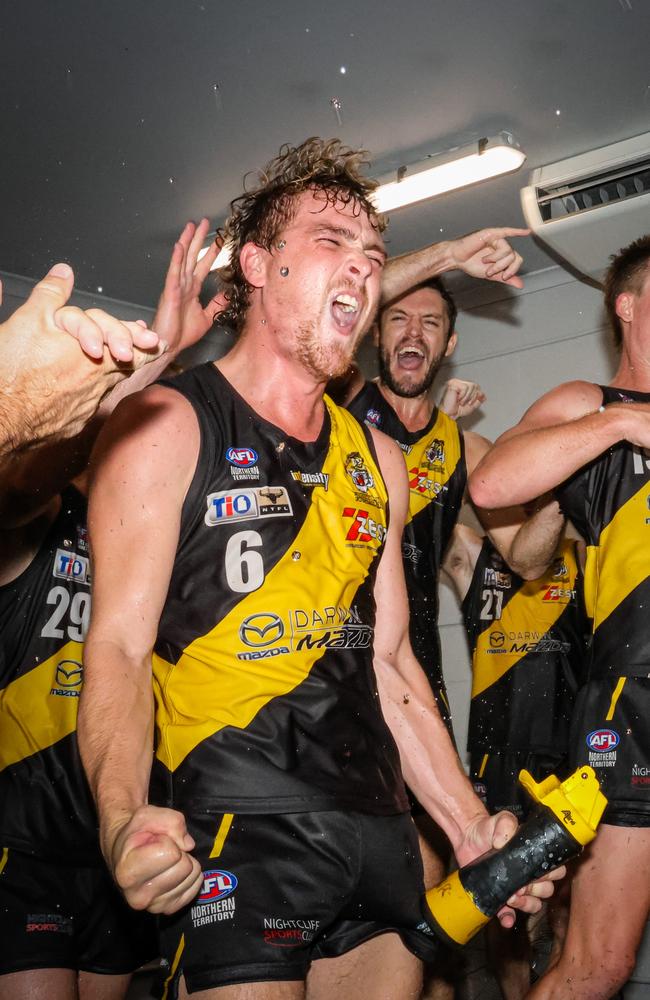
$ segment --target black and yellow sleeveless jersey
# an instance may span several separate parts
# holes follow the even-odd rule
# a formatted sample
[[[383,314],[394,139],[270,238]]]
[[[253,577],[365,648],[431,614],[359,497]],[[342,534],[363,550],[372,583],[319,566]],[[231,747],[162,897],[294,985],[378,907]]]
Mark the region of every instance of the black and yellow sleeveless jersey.
[[[407,809],[397,750],[381,712],[372,662],[375,610],[373,584],[388,525],[388,498],[368,432],[327,398],[324,425],[316,441],[304,444],[258,416],[210,363],[166,383],[187,397],[197,414],[202,442],[195,474],[183,508],[178,549],[154,653],[157,742],[152,781],[152,800],[185,808],[257,813],[273,813],[348,808],[371,813],[394,813]]]
[[[568,747],[569,724],[575,695],[584,678],[587,623],[583,608],[581,575],[577,559],[575,542],[563,540],[548,571],[538,580],[526,581],[511,571],[487,537],[476,563],[469,589],[462,603],[462,611],[471,651],[473,676],[468,742],[469,751],[507,750],[564,753]]]
[[[650,672],[650,630],[648,626],[648,609],[650,605],[650,452],[626,442],[619,442],[577,473],[555,491],[562,508],[588,543],[585,573],[585,598],[587,611],[594,622],[589,672],[590,677],[625,676],[647,676]],[[650,394],[601,386],[604,403],[639,402],[650,403]]]
[[[85,501],[72,487],[64,493],[60,510],[30,565],[12,582],[0,588],[0,844],[78,864],[99,861],[95,813],[82,770],[76,743],[77,706],[82,683],[82,645],[90,614],[90,580]]]
[[[374,382],[368,382],[347,406],[357,419],[379,429],[397,442],[404,456],[409,482],[409,509],[402,545],[404,567],[410,606],[410,636],[412,646],[434,689],[442,685],[441,659],[438,626],[439,601],[438,586],[442,558],[451,536],[461,506],[467,479],[463,437],[455,421],[436,408],[426,427],[416,432],[408,431]]]

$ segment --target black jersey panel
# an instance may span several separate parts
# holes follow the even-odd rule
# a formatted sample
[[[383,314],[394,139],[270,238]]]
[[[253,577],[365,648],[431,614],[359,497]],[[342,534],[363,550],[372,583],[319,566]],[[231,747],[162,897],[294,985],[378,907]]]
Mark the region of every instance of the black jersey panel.
[[[179,803],[197,795],[204,802],[220,803],[224,780],[228,798],[248,803],[249,811],[268,811],[268,802],[302,801],[304,787],[318,790],[334,771],[340,800],[356,796],[355,769],[341,770],[338,760],[343,745],[349,745],[354,761],[367,758],[367,746],[388,747],[388,762],[380,751],[365,775],[366,797],[382,812],[399,800],[397,752],[377,706],[370,682],[375,611],[373,584],[388,524],[388,496],[367,432],[353,418],[326,399],[326,418],[318,440],[308,444],[296,441],[263,420],[251,421],[251,410],[217,372],[219,391],[206,408],[188,381],[183,389],[196,411],[202,427],[201,457],[183,515],[181,538],[154,654],[157,741],[155,789],[162,773],[165,797]],[[225,450],[209,447],[212,424],[218,424],[217,441],[230,442]],[[214,371],[200,368],[194,378],[213,387]],[[297,756],[293,749],[298,726],[305,746]],[[320,687],[310,677],[324,665]],[[339,670],[347,683],[336,684]],[[363,697],[355,693],[362,678]],[[328,721],[324,733],[321,712]]]
[[[473,681],[468,743],[472,751],[502,748],[565,752],[568,738],[568,727],[575,693],[584,680],[586,619],[583,608],[582,585],[574,542],[563,542],[552,565],[544,576],[535,581],[525,581],[510,570],[490,541],[486,539],[479,554],[470,586],[462,605],[463,615],[472,651]]]
[[[645,674],[650,668],[650,631],[647,626],[647,611],[650,599],[650,453],[625,442],[621,442],[571,477],[557,492],[562,508],[583,534],[588,543],[585,588],[587,610],[593,620],[593,641],[591,651],[590,676]],[[604,403],[650,402],[650,394],[628,391],[610,387],[601,387]]]
[[[410,607],[410,638],[416,655],[434,687],[442,682],[440,643],[438,631],[439,596],[438,584],[442,559],[458,516],[465,491],[467,476],[463,437],[455,421],[435,408],[425,428],[417,431],[408,431],[375,383],[368,382],[347,407],[358,419],[381,430],[395,440],[402,451],[409,481],[409,511],[402,542],[403,561]]]
[[[84,857],[97,857],[95,817],[76,746],[76,728],[78,701],[82,685],[82,644],[90,613],[90,571],[86,527],[86,501],[72,488],[63,493],[60,510],[31,564],[16,580],[0,588],[0,646],[1,668],[0,713],[0,841],[6,845],[37,851],[42,857],[61,856],[73,851]]]

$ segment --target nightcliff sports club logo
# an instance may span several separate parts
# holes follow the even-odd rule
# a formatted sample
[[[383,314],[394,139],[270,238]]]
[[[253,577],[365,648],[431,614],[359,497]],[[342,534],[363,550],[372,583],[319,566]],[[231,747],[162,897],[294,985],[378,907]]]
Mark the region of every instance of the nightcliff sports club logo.
[[[223,870],[215,869],[203,872],[203,883],[201,891],[190,911],[192,922],[194,927],[226,920],[233,920],[236,909],[236,902],[233,895],[238,885],[238,879],[233,873]]]
[[[320,924],[319,920],[310,918],[296,919],[277,917],[264,917],[263,922],[263,943],[278,947],[289,947],[313,941]]]
[[[287,625],[277,614],[269,612],[251,615],[242,621],[239,631],[239,639],[249,648],[236,654],[239,660],[254,660],[313,649],[340,648],[368,649],[372,646],[373,628],[362,621],[356,608],[324,607],[319,609],[308,609],[296,608],[289,610]]]
[[[83,677],[83,668],[81,663],[73,660],[63,660],[56,665],[54,686],[50,689],[50,694],[55,696],[72,697],[79,698]]]

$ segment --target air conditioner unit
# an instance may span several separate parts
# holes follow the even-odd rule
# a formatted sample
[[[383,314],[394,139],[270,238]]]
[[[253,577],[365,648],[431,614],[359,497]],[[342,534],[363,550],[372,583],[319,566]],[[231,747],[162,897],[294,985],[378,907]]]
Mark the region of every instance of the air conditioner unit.
[[[530,185],[521,190],[522,209],[527,223],[537,237],[575,269],[585,275],[600,281],[608,265],[610,256],[640,236],[650,232],[650,132],[536,169],[531,174]]]

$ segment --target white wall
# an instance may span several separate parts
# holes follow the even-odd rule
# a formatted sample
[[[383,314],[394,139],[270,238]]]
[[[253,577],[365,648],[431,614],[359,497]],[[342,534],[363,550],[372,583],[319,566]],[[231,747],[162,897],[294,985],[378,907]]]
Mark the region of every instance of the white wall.
[[[457,323],[459,339],[453,362],[445,366],[438,377],[438,387],[451,375],[478,381],[486,392],[487,400],[477,418],[469,418],[467,426],[492,439],[516,422],[528,406],[541,394],[561,382],[575,377],[607,383],[615,370],[616,363],[599,290],[574,279],[559,266],[527,276],[524,291],[514,292],[486,283],[470,298],[464,299]],[[470,691],[470,664],[456,599],[449,586],[441,586],[441,627],[444,673],[450,697],[458,746],[462,757],[465,749]]]

